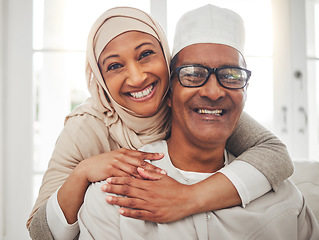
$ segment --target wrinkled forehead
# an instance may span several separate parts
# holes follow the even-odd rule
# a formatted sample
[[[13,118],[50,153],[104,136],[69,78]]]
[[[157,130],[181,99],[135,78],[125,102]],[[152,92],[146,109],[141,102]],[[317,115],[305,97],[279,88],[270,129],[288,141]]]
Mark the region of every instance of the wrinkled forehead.
[[[210,43],[196,43],[198,44],[193,44],[186,47],[181,50],[176,56],[175,63],[173,67],[184,65],[200,64],[209,67],[235,66],[245,68],[246,64],[244,58],[240,52],[236,49],[227,45]]]

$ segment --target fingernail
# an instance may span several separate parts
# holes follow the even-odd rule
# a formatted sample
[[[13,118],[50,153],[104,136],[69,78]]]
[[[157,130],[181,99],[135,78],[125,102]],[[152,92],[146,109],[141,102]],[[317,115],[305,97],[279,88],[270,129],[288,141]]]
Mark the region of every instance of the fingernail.
[[[103,190],[101,191],[106,191],[107,187],[106,185],[102,185],[101,189]]]
[[[111,196],[107,196],[106,199],[107,202],[111,202],[112,201],[112,197]]]
[[[112,179],[111,178],[107,178],[106,181],[107,183],[111,183],[112,181]]]
[[[167,173],[165,170],[161,170],[160,173],[164,175],[168,174]]]
[[[124,210],[123,209],[119,209],[119,213],[122,214],[124,214]]]

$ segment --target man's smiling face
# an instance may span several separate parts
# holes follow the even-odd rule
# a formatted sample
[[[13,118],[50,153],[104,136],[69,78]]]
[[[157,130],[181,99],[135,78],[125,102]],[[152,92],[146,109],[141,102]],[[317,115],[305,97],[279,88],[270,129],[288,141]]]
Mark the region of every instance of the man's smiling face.
[[[214,74],[212,74],[206,84],[200,87],[193,88],[183,87],[179,82],[176,73],[172,79],[172,92],[168,101],[169,106],[171,106],[173,115],[172,126],[172,130],[180,136],[184,136],[186,140],[202,147],[209,147],[218,144],[225,144],[228,138],[234,130],[237,124],[244,107],[246,98],[246,88],[233,90],[224,88],[219,84]],[[208,67],[215,68],[228,66],[245,68],[245,62],[241,54],[235,49],[225,45],[206,43],[204,44],[197,44],[191,45],[183,49],[179,52],[177,57],[176,66],[199,64]]]

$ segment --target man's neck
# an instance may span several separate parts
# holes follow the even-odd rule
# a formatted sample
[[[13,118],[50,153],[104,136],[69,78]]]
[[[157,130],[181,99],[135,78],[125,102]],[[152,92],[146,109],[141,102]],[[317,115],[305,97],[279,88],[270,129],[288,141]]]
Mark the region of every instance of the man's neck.
[[[224,166],[224,151],[225,145],[211,146],[200,146],[195,144],[191,142],[186,141],[185,142],[183,138],[171,136],[167,141],[168,148],[168,152],[171,160],[174,166],[180,169],[185,171],[200,172],[216,172]]]

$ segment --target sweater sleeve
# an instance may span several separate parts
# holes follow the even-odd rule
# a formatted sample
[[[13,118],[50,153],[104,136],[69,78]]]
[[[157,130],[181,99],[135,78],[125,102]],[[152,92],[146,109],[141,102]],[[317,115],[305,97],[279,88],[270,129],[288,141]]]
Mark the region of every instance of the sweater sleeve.
[[[235,160],[240,160],[249,163],[262,173],[267,179],[274,190],[276,191],[279,185],[293,173],[293,164],[286,147],[277,137],[248,115],[247,113],[243,112],[236,129],[227,142],[226,148],[237,157]]]
[[[82,115],[69,118],[56,143],[56,145],[49,163],[48,168],[44,175],[38,197],[27,222],[27,227],[31,234],[31,232],[39,234],[38,236],[47,236],[52,235],[48,227],[43,227],[43,224],[47,226],[47,220],[43,221],[43,214],[36,214],[40,206],[43,207],[46,203],[48,199],[65,181],[71,172],[81,161],[94,155],[97,155],[110,150],[115,147],[110,140],[107,129],[102,121],[90,115]],[[37,220],[32,220],[33,216],[39,219]],[[33,239],[43,239],[35,236]],[[45,206],[43,211],[45,212]]]

